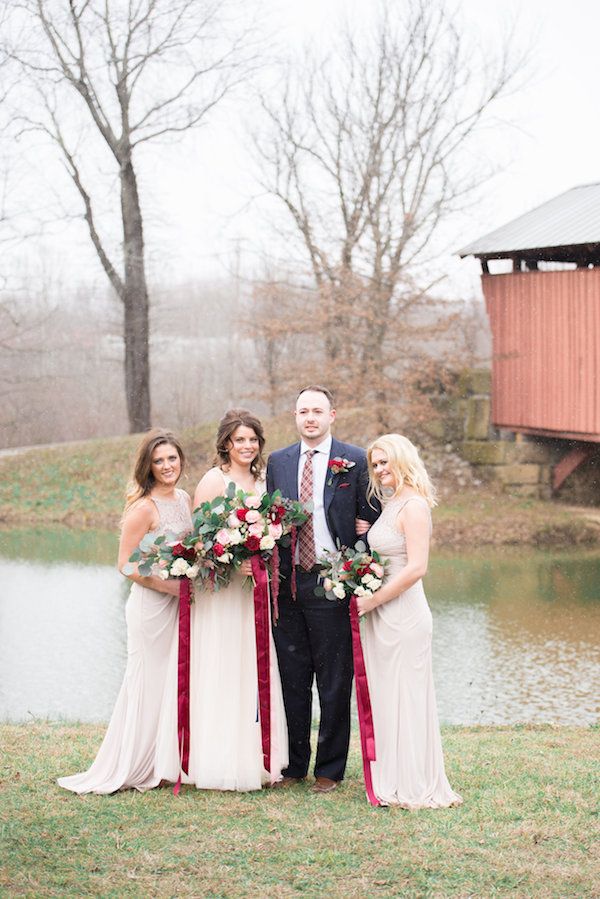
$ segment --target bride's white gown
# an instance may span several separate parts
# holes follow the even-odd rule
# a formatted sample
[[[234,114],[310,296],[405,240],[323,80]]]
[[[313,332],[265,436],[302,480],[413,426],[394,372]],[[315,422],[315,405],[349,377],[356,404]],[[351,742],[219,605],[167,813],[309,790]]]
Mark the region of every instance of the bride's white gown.
[[[190,709],[190,755],[188,775],[182,774],[182,781],[203,789],[250,791],[280,779],[282,770],[288,765],[288,738],[279,671],[273,638],[270,630],[271,762],[270,774],[264,769],[258,713],[257,672],[252,586],[243,586],[244,579],[237,573],[228,586],[215,592],[197,590],[191,612]],[[161,714],[156,745],[155,771],[158,778],[175,782],[180,774],[179,752],[177,738],[177,666],[178,642],[176,634],[172,646],[167,679],[169,684]],[[264,484],[257,484],[257,492],[264,489]],[[224,487],[230,482],[225,477]]]
[[[177,628],[179,604],[177,598],[133,583],[126,608],[127,636],[127,663],[124,678],[106,734],[95,759],[88,771],[58,779],[58,785],[77,793],[93,792],[105,794],[128,788],[144,791],[157,786],[160,780],[154,769],[155,742],[171,647]],[[153,499],[160,515],[160,531],[182,535],[192,529],[188,495],[182,490],[177,490],[174,501]]]

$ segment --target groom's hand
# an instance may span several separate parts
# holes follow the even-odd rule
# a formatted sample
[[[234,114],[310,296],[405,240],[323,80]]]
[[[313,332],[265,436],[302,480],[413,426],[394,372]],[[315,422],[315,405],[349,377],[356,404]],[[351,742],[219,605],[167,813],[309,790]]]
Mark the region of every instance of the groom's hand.
[[[367,533],[371,526],[370,522],[366,520],[359,518],[355,518],[355,531],[358,536],[362,536]]]

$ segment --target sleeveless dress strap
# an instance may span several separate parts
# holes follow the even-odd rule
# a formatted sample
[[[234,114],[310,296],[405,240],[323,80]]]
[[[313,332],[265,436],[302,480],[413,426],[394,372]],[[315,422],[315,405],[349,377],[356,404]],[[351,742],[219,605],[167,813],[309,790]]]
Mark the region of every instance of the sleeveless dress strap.
[[[399,515],[404,508],[410,501],[415,500],[425,505],[425,507],[428,513],[429,521],[429,529],[430,535],[432,532],[432,521],[431,510],[426,500],[422,497],[417,495],[409,497],[404,501],[402,503],[397,510],[396,514]]]
[[[406,505],[411,501],[415,500],[425,504],[425,506],[429,512],[429,506],[427,502],[423,497],[419,496],[412,496],[404,500],[401,504],[397,510],[398,513],[403,510]]]

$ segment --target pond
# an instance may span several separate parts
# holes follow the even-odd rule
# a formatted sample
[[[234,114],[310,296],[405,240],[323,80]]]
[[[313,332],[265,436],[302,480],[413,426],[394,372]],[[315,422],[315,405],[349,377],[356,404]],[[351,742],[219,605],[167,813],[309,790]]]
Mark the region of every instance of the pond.
[[[511,724],[516,722],[578,724],[599,722],[600,672],[600,553],[581,551],[565,553],[500,549],[448,556],[435,551],[425,585],[434,618],[434,670],[441,722],[457,724]],[[126,653],[124,612],[129,585],[115,570],[116,538],[111,534],[62,530],[41,531],[0,531],[0,721],[24,721],[38,718],[74,721],[103,721],[109,718],[122,677]]]

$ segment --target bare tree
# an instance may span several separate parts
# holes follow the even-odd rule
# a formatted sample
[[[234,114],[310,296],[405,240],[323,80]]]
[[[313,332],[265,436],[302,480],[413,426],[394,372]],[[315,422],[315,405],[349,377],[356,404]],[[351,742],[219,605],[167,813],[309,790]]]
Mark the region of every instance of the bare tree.
[[[347,391],[379,381],[379,399],[385,400],[384,374],[387,364],[410,352],[411,334],[406,325],[414,309],[435,305],[430,294],[436,277],[424,274],[441,224],[460,207],[479,181],[471,159],[466,159],[472,138],[497,99],[508,92],[524,66],[523,58],[510,57],[507,43],[498,58],[492,62],[468,48],[443,0],[405,0],[385,5],[372,33],[357,35],[348,27],[325,60],[309,55],[299,66],[287,68],[279,97],[262,96],[266,125],[255,141],[265,190],[280,204],[303,247],[319,297],[320,317],[310,314],[323,336],[325,356],[339,376],[346,369]],[[424,315],[430,328],[435,327],[435,315]]]
[[[23,131],[40,130],[51,138],[58,150],[82,205],[91,243],[124,310],[125,388],[131,432],[149,427],[151,419],[149,364],[149,300],[145,261],[144,223],[137,168],[138,152],[145,144],[184,132],[205,121],[209,112],[247,75],[253,50],[246,26],[229,17],[230,0],[19,0],[12,4],[13,34],[6,51],[35,90],[38,101],[37,113],[22,114]],[[117,172],[120,196],[121,246],[115,251],[101,226],[93,172],[104,166],[73,128],[72,118],[76,112],[99,139]]]
[[[251,338],[256,380],[252,385],[252,392],[265,400],[271,415],[275,415],[288,406],[297,384],[305,381],[314,357],[309,347],[312,322],[308,325],[297,312],[316,295],[314,289],[302,289],[291,285],[287,277],[270,272],[254,283],[248,301],[248,310],[242,321],[243,330]]]

